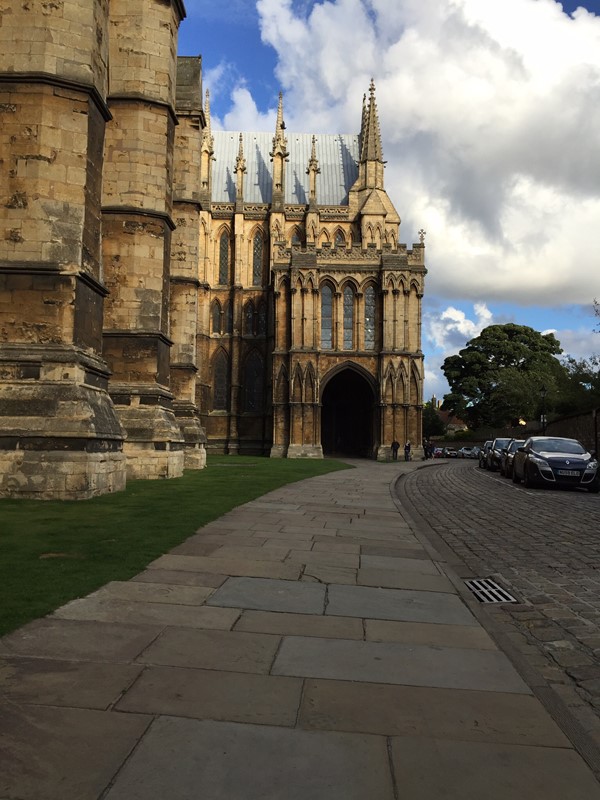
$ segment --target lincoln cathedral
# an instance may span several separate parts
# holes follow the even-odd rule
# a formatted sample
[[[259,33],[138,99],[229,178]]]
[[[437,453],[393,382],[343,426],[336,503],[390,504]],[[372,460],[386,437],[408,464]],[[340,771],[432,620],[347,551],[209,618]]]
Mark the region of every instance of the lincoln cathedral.
[[[386,459],[392,442],[410,440],[416,453],[420,450],[422,401],[421,300],[424,289],[424,231],[410,248],[399,242],[400,217],[385,189],[383,151],[374,83],[356,101],[356,134],[293,133],[285,127],[285,99],[281,95],[272,132],[220,131],[211,125],[210,96],[202,90],[201,57],[177,57],[177,35],[186,13],[181,0],[29,0],[0,11],[0,497],[83,499],[124,488],[127,478],[169,478],[206,465],[206,452],[317,459],[330,455]]]

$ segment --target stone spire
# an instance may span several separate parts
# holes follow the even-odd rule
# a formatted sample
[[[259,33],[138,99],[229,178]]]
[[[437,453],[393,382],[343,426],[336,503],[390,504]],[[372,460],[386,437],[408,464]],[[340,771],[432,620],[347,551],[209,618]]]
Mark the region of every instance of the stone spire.
[[[372,171],[378,178],[380,175],[380,184],[373,184],[383,188],[383,161],[380,129],[377,106],[375,98],[375,85],[372,79],[369,91],[369,99],[368,108],[365,115],[365,108],[363,100],[363,115],[361,137],[361,164],[367,164],[369,161],[381,166],[380,170],[376,167]]]
[[[244,156],[243,143],[243,136],[240,132],[239,139],[239,146],[235,164],[236,184],[236,203],[243,202],[244,188],[244,175],[247,171],[246,164],[246,160]]]
[[[206,90],[205,109],[204,107],[206,125],[202,132],[200,174],[200,183],[201,197],[205,202],[210,200],[212,180],[212,162],[214,159],[214,139],[211,129],[210,102],[210,97],[208,89]]]
[[[273,163],[273,193],[272,202],[274,206],[283,206],[285,193],[285,161],[287,161],[289,154],[287,150],[287,139],[285,136],[285,123],[283,119],[283,96],[280,91],[277,114],[275,135],[273,139],[273,148],[270,156]]]
[[[316,184],[317,176],[320,172],[319,164],[316,153],[316,138],[313,134],[312,140],[311,153],[306,173],[309,177],[309,205],[315,205],[317,195]]]
[[[360,152],[362,155],[362,148],[365,136],[365,132],[367,121],[367,113],[366,92],[363,96],[362,108],[361,125],[360,133],[359,138],[359,144]]]

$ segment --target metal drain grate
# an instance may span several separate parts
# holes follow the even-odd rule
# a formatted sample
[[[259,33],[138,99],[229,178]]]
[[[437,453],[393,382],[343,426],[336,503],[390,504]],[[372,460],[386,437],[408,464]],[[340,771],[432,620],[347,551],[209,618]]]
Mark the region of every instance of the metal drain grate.
[[[481,579],[473,579],[465,580],[465,584],[480,602],[485,603],[518,603],[517,599],[492,579],[487,578]]]

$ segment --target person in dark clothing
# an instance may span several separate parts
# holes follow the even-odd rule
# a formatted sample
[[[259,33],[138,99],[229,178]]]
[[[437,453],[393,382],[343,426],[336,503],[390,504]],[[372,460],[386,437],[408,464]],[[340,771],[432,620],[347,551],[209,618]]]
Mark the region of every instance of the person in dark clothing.
[[[394,440],[391,445],[391,447],[392,457],[395,462],[397,460],[398,452],[400,447],[400,443],[398,441]]]
[[[405,461],[410,461],[411,455],[411,445],[410,441],[407,441],[404,447],[404,455]]]

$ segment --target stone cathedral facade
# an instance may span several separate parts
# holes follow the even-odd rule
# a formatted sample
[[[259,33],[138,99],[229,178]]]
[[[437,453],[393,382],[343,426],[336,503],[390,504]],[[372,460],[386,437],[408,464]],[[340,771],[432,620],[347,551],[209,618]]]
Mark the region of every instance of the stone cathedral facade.
[[[127,478],[170,478],[205,465],[206,451],[263,454],[275,457],[318,457],[329,454],[383,457],[393,439],[420,444],[423,366],[420,339],[421,301],[425,271],[423,241],[408,249],[398,241],[400,219],[384,189],[384,167],[374,86],[357,114],[357,136],[293,134],[286,132],[281,98],[273,134],[212,131],[208,98],[203,102],[200,58],[177,58],[177,35],[186,11],[181,0],[31,0],[0,11],[0,497],[81,499],[124,488]]]

